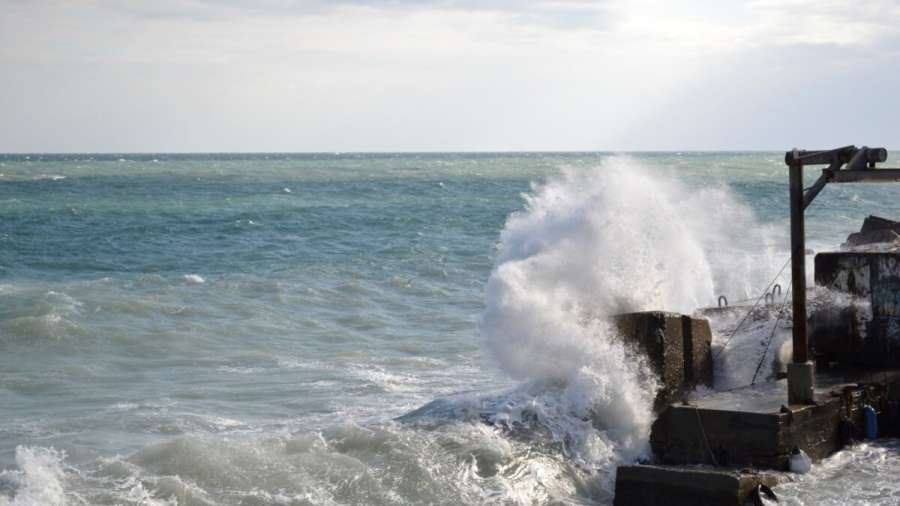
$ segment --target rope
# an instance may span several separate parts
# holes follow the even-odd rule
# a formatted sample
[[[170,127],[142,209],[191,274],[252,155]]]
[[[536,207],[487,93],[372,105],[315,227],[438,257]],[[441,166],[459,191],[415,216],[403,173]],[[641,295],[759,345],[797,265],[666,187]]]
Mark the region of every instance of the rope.
[[[775,333],[778,327],[778,325],[782,317],[784,308],[787,302],[791,289],[791,284],[789,282],[785,297],[778,311],[777,317],[767,342],[762,356],[756,368],[750,386],[754,385],[761,367],[764,362]]]
[[[790,263],[791,259],[790,256],[780,270],[770,282],[763,291],[763,295],[760,296],[738,324],[733,330],[731,334],[723,345],[713,357],[714,361],[722,354],[742,326],[753,311],[758,305],[761,300],[763,300],[770,287],[774,285],[778,278]]]
[[[715,457],[710,445],[699,413],[699,409],[695,405],[695,412],[702,437],[713,464],[714,466],[718,467],[717,459]]]

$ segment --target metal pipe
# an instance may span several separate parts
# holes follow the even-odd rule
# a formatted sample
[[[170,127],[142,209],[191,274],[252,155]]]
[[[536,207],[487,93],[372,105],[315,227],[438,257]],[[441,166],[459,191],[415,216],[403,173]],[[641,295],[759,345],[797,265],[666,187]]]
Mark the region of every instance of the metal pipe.
[[[793,363],[804,363],[808,362],[806,294],[805,250],[804,211],[803,178],[803,164],[795,158],[789,165],[791,228],[791,253],[793,294]]]

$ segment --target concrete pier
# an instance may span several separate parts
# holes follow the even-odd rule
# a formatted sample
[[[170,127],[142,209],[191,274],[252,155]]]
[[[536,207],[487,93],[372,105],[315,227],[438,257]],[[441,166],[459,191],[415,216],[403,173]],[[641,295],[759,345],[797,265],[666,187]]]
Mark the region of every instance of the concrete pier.
[[[655,459],[653,465],[621,466],[617,474],[615,504],[682,505],[727,505],[744,504],[753,488],[760,483],[772,486],[788,469],[791,450],[801,448],[814,460],[824,459],[852,441],[864,438],[863,406],[872,406],[876,410],[883,435],[891,435],[897,422],[897,407],[900,394],[900,369],[880,370],[843,368],[817,372],[814,404],[783,405],[786,387],[784,379],[759,388],[748,388],[716,393],[689,403],[677,403],[666,406],[652,427],[651,444]]]
[[[852,439],[863,437],[862,407],[869,404],[885,417],[883,426],[889,425],[886,417],[892,412],[891,401],[896,401],[900,390],[900,371],[841,369],[820,372],[816,374],[815,404],[784,404],[785,380],[780,380],[761,389],[748,388],[713,394],[688,404],[671,404],[660,415],[651,430],[651,446],[658,461],[667,464],[707,464],[719,466],[746,466],[764,469],[787,470],[791,449],[802,448],[812,459],[821,459],[840,449]]]
[[[788,170],[791,229],[791,293],[792,357],[786,380],[710,394],[699,398],[672,403],[677,398],[669,393],[651,429],[650,442],[655,460],[652,465],[620,466],[616,483],[615,504],[684,505],[739,505],[751,498],[748,490],[762,490],[763,483],[741,469],[751,468],[782,472],[788,469],[793,450],[803,450],[813,460],[825,458],[855,439],[897,434],[900,399],[900,222],[869,216],[859,233],[851,235],[841,252],[818,254],[815,259],[815,282],[826,289],[808,320],[804,211],[828,183],[900,181],[900,169],[876,169],[876,164],[886,161],[887,149],[847,146],[830,150],[792,150],[784,154]],[[668,389],[677,366],[678,353],[668,335],[652,335],[637,327],[631,341],[664,344],[660,373]],[[803,167],[826,166],[818,180],[811,186],[804,188]],[[720,296],[720,307],[700,310],[701,315],[729,315],[736,311]],[[741,322],[756,315],[759,299],[743,313]],[[759,296],[774,300],[773,292]],[[870,418],[873,409],[877,417],[877,424]],[[693,358],[683,351],[685,362]],[[652,346],[646,348],[652,359]]]

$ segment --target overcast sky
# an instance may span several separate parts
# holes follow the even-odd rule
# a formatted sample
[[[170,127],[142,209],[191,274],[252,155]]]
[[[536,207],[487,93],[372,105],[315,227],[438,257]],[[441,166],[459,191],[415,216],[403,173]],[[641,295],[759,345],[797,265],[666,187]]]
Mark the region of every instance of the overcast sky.
[[[828,148],[846,144],[900,146],[900,0],[607,0],[155,0],[0,0],[0,152],[319,151],[617,150],[643,150]]]

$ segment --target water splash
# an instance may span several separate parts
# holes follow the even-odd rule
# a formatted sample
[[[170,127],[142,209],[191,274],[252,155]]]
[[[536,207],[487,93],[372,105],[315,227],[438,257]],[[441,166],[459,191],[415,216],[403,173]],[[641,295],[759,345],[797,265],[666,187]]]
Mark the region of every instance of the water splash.
[[[67,500],[63,485],[65,477],[63,467],[64,453],[51,448],[17,446],[15,459],[19,471],[6,471],[0,472],[0,480],[10,482],[15,490],[14,494],[10,499],[0,495],[0,506],[63,506],[67,504]]]
[[[646,452],[646,441],[652,419],[652,402],[657,386],[643,361],[631,354],[605,318],[616,313],[660,309],[691,313],[698,307],[710,303],[721,285],[746,291],[769,272],[772,243],[747,206],[725,187],[690,188],[663,174],[649,170],[628,157],[612,157],[592,170],[567,170],[543,184],[533,185],[524,210],[510,216],[501,235],[497,261],[486,288],[486,310],[480,324],[486,348],[502,369],[515,379],[560,382],[565,385],[561,395],[572,417],[590,417],[622,459],[634,458]],[[755,256],[746,251],[763,251]]]

